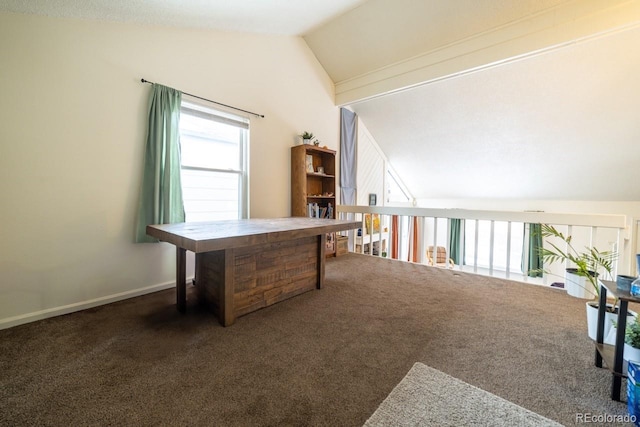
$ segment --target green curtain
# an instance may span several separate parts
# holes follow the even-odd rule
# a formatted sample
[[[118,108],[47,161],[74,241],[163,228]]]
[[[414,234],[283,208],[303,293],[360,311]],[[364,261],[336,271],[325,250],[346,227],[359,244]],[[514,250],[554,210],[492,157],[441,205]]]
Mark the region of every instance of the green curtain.
[[[449,246],[449,256],[453,261],[457,265],[461,265],[462,257],[461,232],[461,227],[462,219],[457,219],[452,218],[448,220],[450,225]]]
[[[522,271],[527,273],[528,277],[543,277],[543,261],[540,252],[543,245],[543,239],[541,231],[541,224],[529,224],[529,241],[528,248],[524,247],[522,261],[521,260]],[[524,254],[528,252],[528,265],[525,266]]]
[[[139,203],[136,229],[135,242],[155,242],[159,240],[146,235],[146,226],[152,224],[162,224],[184,222],[185,218],[180,173],[180,157],[179,124],[181,99],[182,93],[174,89],[153,83],[150,99],[149,115],[143,180]]]

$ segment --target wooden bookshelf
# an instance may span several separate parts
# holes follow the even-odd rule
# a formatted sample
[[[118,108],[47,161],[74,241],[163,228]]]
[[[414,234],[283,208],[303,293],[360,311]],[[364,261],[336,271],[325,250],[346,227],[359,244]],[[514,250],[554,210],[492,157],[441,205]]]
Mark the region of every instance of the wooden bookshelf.
[[[319,217],[335,219],[336,165],[336,151],[312,145],[299,145],[291,148],[291,215],[295,217],[306,217],[315,215],[315,210],[310,214],[309,205],[317,205]],[[327,255],[335,255],[335,236],[332,232],[331,235],[327,235],[327,246],[326,251]]]

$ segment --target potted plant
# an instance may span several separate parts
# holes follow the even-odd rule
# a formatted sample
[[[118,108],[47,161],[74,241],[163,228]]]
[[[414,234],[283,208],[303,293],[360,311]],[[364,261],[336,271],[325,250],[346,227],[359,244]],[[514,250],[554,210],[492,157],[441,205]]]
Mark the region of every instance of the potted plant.
[[[313,133],[312,133],[305,131],[304,133],[300,135],[302,137],[304,145],[305,144],[311,144],[311,141],[314,137]]]
[[[628,314],[625,331],[625,338],[623,354],[623,372],[627,372],[628,361],[631,361],[640,364],[640,323],[635,313],[630,312]],[[608,334],[603,339],[604,344],[606,344],[614,346],[615,344],[617,333],[617,321],[611,321],[612,325]]]
[[[626,327],[625,334],[624,359],[628,361],[632,361],[640,363],[640,323],[637,317],[634,317],[630,322],[628,318],[628,323]]]
[[[561,233],[553,225],[541,224],[541,235],[546,239],[552,238],[560,240],[566,244],[566,249],[562,249],[552,241],[546,240],[546,247],[538,248],[544,263],[552,264],[558,262],[565,264],[569,263],[576,266],[566,269],[565,283],[583,289],[587,292],[584,296],[594,298],[586,304],[589,338],[596,340],[597,322],[598,300],[600,293],[600,285],[599,280],[600,274],[605,273],[612,277],[613,264],[618,254],[614,251],[600,251],[594,247],[585,247],[584,251],[580,252],[572,244],[572,236]],[[604,336],[606,337],[613,322],[617,321],[617,300],[612,304],[607,304],[606,311]]]

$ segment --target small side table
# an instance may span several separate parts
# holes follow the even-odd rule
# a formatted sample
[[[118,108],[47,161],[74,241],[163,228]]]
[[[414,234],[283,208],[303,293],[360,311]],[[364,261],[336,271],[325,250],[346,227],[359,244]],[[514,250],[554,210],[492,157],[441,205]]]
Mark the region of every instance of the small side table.
[[[602,285],[600,289],[600,293],[598,311],[598,317],[595,358],[595,365],[601,368],[603,360],[612,374],[612,378],[611,399],[620,401],[622,379],[627,377],[626,372],[623,372],[623,360],[625,333],[628,310],[628,303],[633,302],[640,303],[640,297],[633,296],[627,291],[618,290],[616,282],[612,281],[601,281]],[[619,300],[619,305],[617,331],[615,345],[604,344],[604,326],[607,296],[608,292]]]

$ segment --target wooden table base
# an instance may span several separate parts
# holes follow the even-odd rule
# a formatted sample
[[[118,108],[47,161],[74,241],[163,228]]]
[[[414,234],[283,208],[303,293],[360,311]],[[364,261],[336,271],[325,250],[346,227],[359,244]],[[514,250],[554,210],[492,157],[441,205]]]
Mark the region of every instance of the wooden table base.
[[[146,229],[148,235],[176,246],[176,306],[181,313],[186,311],[186,250],[196,253],[195,280],[199,302],[215,311],[221,324],[228,326],[234,323],[236,318],[315,288],[323,288],[327,234],[361,227],[360,221],[294,217],[284,218],[247,219],[185,223],[148,225]]]
[[[324,279],[326,234],[298,239],[201,253],[196,254],[195,267],[195,281],[199,302],[215,313],[223,326],[230,326],[235,322],[236,318],[308,291],[322,288]],[[186,306],[185,279],[185,261],[184,250],[177,249],[177,306],[179,311],[184,312]]]

